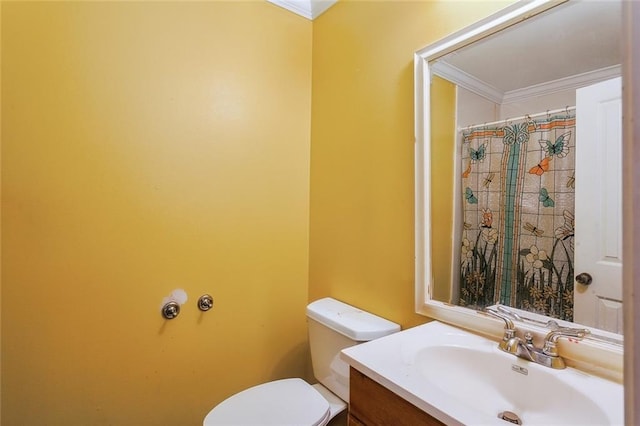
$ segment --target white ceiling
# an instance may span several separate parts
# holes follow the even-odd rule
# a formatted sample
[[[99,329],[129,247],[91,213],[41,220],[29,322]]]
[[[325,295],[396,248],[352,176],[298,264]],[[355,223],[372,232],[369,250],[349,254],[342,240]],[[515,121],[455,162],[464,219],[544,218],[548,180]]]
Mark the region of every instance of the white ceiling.
[[[547,12],[479,41],[439,59],[440,66],[452,67],[484,83],[489,90],[494,89],[498,93],[506,93],[599,70],[617,68],[621,61],[621,2],[609,0],[588,0],[578,1],[574,0],[556,7]]]

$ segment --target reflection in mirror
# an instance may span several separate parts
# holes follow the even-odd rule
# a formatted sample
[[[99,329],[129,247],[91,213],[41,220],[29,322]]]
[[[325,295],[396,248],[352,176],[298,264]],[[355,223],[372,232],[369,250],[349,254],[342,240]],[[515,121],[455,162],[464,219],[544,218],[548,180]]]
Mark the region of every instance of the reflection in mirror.
[[[430,81],[428,113],[423,125],[430,168],[422,178],[427,180],[430,223],[416,226],[428,234],[431,246],[424,248],[425,275],[432,279],[417,280],[418,292],[427,304],[436,301],[476,310],[498,304],[507,306],[522,316],[543,323],[553,318],[621,334],[622,328],[621,237],[621,162],[620,45],[621,10],[619,1],[571,1],[554,6],[525,20],[503,24],[504,30],[488,35],[479,30],[473,36],[452,37],[421,52]],[[576,283],[575,276],[586,273],[593,278],[589,285]]]

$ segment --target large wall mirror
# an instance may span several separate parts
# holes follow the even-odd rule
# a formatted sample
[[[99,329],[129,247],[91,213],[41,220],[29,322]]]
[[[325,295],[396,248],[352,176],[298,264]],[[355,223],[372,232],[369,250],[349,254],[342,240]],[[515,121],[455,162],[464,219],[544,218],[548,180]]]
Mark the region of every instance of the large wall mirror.
[[[614,344],[622,342],[622,206],[621,1],[591,1],[572,0],[519,2],[472,26],[416,53],[416,307],[419,313],[472,328],[486,319],[478,312],[488,306],[501,305],[523,321],[543,328],[558,323],[575,323],[591,328],[595,337]]]

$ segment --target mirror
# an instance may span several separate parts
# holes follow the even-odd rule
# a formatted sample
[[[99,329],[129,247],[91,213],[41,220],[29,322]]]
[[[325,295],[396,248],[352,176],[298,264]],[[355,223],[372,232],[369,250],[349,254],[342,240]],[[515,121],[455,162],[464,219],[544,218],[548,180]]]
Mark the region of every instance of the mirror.
[[[598,120],[587,117],[585,103],[591,88],[609,81],[619,84],[621,69],[621,2],[617,1],[539,1],[519,3],[417,52],[416,60],[416,311],[447,321],[473,323],[477,309],[496,304],[505,305],[521,317],[541,325],[552,318],[599,329],[593,335],[617,341],[622,329],[622,288],[601,290],[574,282],[575,275],[590,272],[592,263],[583,253],[586,247],[604,246],[607,265],[618,269],[608,269],[594,282],[611,281],[621,268],[621,163],[609,162],[603,180],[609,185],[604,191],[585,191],[592,166],[584,160],[587,143],[583,123]],[[584,236],[594,233],[585,225],[584,211],[607,211],[595,219],[611,225],[602,229],[604,244],[585,242]],[[606,153],[595,152],[586,155],[587,159],[621,156],[609,144]]]

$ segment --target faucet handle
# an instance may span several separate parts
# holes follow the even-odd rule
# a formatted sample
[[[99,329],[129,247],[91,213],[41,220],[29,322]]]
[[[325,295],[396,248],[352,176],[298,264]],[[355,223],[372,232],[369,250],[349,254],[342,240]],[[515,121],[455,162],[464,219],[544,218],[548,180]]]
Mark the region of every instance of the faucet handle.
[[[561,327],[551,331],[546,335],[543,350],[544,353],[551,356],[558,356],[557,346],[556,343],[559,338],[573,338],[579,340],[581,340],[589,334],[591,333],[589,329],[579,328]]]
[[[501,319],[505,322],[505,332],[503,338],[505,341],[515,337],[516,330],[513,322],[509,316],[503,313],[497,311],[491,308],[484,308],[482,312],[494,317]]]
[[[560,327],[556,329],[551,331],[547,335],[546,339],[551,341],[556,342],[558,338],[562,337],[566,337],[575,338],[580,340],[587,336],[587,335],[591,333],[589,329],[564,327]]]

